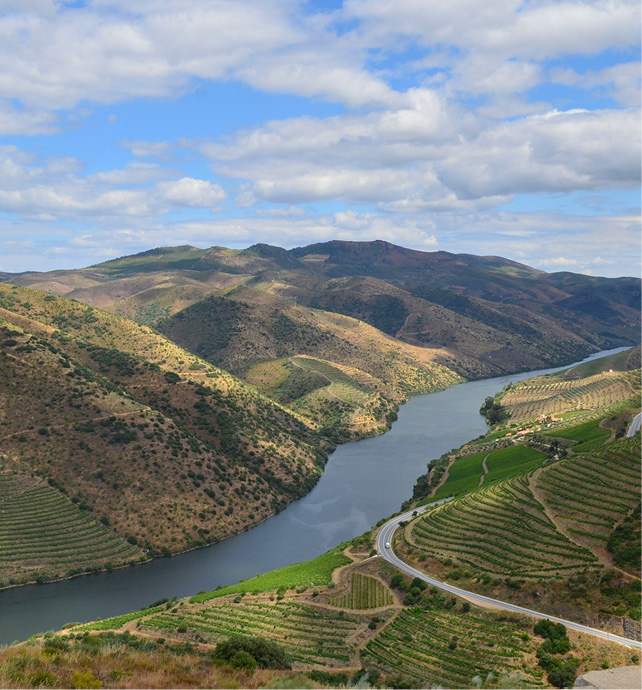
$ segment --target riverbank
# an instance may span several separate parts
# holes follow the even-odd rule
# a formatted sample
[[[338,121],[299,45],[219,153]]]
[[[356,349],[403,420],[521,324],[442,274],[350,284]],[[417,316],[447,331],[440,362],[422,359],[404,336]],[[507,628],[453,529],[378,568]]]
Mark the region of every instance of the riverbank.
[[[164,598],[189,596],[201,590],[210,590],[297,562],[305,561],[369,530],[377,521],[398,511],[400,504],[410,496],[417,477],[423,473],[429,461],[487,431],[485,419],[479,415],[479,406],[486,396],[495,393],[509,382],[564,368],[559,368],[471,382],[457,385],[440,392],[412,398],[400,408],[399,418],[387,434],[340,446],[332,454],[318,483],[309,493],[263,523],[207,548],[194,550],[173,558],[162,558],[131,568],[45,585],[30,585],[0,592],[0,643],[7,643],[47,629],[59,629],[70,620],[85,621],[117,615],[146,606],[152,601]]]

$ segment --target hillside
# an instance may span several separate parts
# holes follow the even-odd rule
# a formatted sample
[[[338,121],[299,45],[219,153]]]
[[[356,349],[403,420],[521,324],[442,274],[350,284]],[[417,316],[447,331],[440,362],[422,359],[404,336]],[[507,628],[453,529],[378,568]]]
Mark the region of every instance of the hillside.
[[[293,409],[338,441],[384,431],[396,415],[396,407],[411,395],[439,390],[462,379],[452,371],[434,360],[447,357],[445,352],[416,347],[400,342],[359,320],[293,304],[274,294],[275,288],[270,282],[236,287],[220,295],[209,297],[158,323],[156,327],[172,340],[216,365],[236,374],[276,401]]]
[[[300,420],[227,373],[190,354],[147,328],[83,304],[29,289],[0,285],[0,436],[2,440],[1,479],[24,487],[23,501],[3,500],[0,522],[0,558],[9,557],[12,563],[3,568],[3,584],[53,578],[97,567],[113,566],[159,553],[172,553],[217,541],[267,517],[309,490],[320,476],[330,447]],[[30,488],[58,493],[49,499],[61,508],[48,527],[59,524],[59,530],[50,539],[71,543],[69,519],[99,525],[96,539],[107,530],[122,547],[116,556],[96,543],[95,554],[77,550],[61,563],[49,555],[44,547],[15,558],[17,534],[4,531],[19,525],[24,532],[35,531],[43,520],[36,515],[26,524]]]
[[[370,532],[315,559],[185,599],[153,602],[148,608],[113,618],[83,625],[71,623],[58,633],[36,636],[25,644],[0,650],[0,684],[9,687],[30,687],[37,683],[67,687],[90,683],[104,687],[330,687],[373,686],[398,688],[429,687],[492,687],[535,688],[549,686],[536,652],[543,642],[530,618],[471,607],[469,603],[403,577],[385,562],[367,557],[373,536]],[[572,675],[590,670],[637,663],[632,649],[569,630],[567,643],[573,654],[564,658]],[[234,655],[239,647],[249,651],[251,659]]]
[[[624,433],[640,406],[640,370],[629,370],[640,354],[633,350],[565,371],[508,386],[499,397],[511,417],[493,427],[489,433],[434,461],[415,487],[414,497],[423,501],[455,497],[408,524],[398,545],[406,560],[443,580],[449,580],[467,589],[640,639],[640,580],[639,517],[641,488],[639,471],[640,435],[625,439]]]
[[[568,273],[548,274],[503,258],[409,250],[386,242],[355,242],[333,241],[290,250],[260,244],[241,251],[217,247],[198,249],[191,247],[160,248],[83,269],[2,276],[7,282],[31,286],[112,310],[149,325],[161,323],[169,331],[175,327],[174,315],[206,299],[200,309],[226,309],[229,315],[235,305],[208,300],[213,296],[229,300],[234,287],[251,286],[279,298],[285,314],[290,306],[304,306],[323,311],[338,313],[364,321],[397,341],[436,351],[433,360],[470,379],[548,366],[574,360],[603,348],[638,344],[640,329],[640,280],[633,278],[608,279]],[[257,351],[251,337],[247,342],[248,351],[234,366],[268,355]],[[212,351],[211,356],[225,358],[229,353]],[[186,341],[195,338],[181,328]]]

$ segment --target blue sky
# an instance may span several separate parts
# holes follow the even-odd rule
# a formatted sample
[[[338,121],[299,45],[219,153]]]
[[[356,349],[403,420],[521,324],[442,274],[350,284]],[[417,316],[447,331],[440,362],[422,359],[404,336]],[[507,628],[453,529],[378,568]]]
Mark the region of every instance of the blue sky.
[[[549,271],[565,270],[611,276],[640,275],[640,9],[638,0],[449,0],[448,4],[425,0],[99,0],[0,0],[0,272],[79,267],[157,246],[183,244],[243,247],[259,241],[289,247],[337,238],[351,240],[383,239],[417,249],[500,255]]]

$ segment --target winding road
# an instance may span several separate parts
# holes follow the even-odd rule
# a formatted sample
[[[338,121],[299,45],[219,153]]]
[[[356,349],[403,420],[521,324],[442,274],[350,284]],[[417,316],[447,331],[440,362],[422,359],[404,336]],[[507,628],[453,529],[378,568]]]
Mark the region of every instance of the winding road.
[[[408,565],[395,554],[392,548],[394,533],[402,522],[412,519],[414,513],[420,514],[433,507],[451,499],[442,500],[396,516],[385,523],[379,530],[376,541],[376,546],[380,556],[404,573],[422,580],[430,585],[463,598],[474,604],[484,607],[490,606],[494,608],[530,616],[535,618],[546,619],[562,624],[569,628],[592,635],[633,648],[642,650],[642,642],[623,637],[607,632],[547,614],[465,590],[450,584],[439,581],[422,572]]]
[[[635,435],[640,429],[642,421],[642,411],[633,419],[629,428],[626,435],[627,437],[631,437]]]

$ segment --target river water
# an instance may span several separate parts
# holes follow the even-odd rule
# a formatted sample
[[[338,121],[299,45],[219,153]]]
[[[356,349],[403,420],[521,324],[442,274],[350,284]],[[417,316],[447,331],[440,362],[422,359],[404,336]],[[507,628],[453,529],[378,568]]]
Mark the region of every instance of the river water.
[[[398,419],[386,434],[341,446],[332,454],[318,483],[306,496],[290,504],[284,511],[252,529],[212,546],[170,558],[157,559],[147,564],[45,585],[34,585],[0,591],[0,645],[23,639],[37,632],[59,629],[67,622],[92,620],[117,615],[141,608],[158,599],[192,595],[201,590],[209,590],[293,563],[308,560],[366,531],[379,520],[399,510],[401,503],[410,497],[417,477],[424,472],[429,461],[483,433],[488,428],[478,410],[485,398],[501,390],[507,383],[566,368],[560,367],[459,384],[441,392],[414,397],[400,408]],[[591,355],[585,361],[624,350],[618,348]]]

